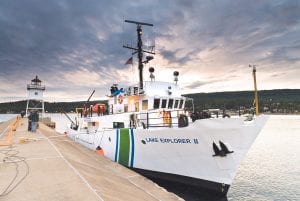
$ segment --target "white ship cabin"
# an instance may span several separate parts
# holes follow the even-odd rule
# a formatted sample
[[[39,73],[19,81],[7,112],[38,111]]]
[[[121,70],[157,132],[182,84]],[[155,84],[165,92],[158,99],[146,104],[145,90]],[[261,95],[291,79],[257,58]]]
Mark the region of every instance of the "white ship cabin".
[[[108,101],[109,109],[109,114],[117,114],[127,112],[139,112],[137,113],[149,112],[159,110],[163,111],[163,110],[167,111],[176,110],[183,110],[185,105],[186,98],[181,96],[179,87],[175,84],[166,82],[154,82],[148,81],[150,82],[145,82],[143,91],[139,91],[139,87],[131,87],[125,90],[121,89],[110,97]]]
[[[94,109],[90,113],[89,117],[84,123],[88,125],[83,126],[88,128],[92,131],[98,127],[101,128],[133,128],[150,129],[154,128],[156,129],[168,127],[186,127],[189,123],[185,110],[184,110],[187,98],[182,96],[181,95],[179,86],[176,83],[149,81],[144,82],[143,91],[139,90],[139,87],[130,87],[124,90],[123,88],[118,89],[117,85],[113,85],[111,88],[111,95],[109,97],[107,106],[102,107],[109,107],[101,109],[98,105],[98,109],[102,110],[100,112]]]
[[[135,127],[142,126],[143,128],[158,127],[171,127],[178,126],[178,120],[179,116],[185,114],[184,110],[186,99],[185,97],[181,96],[180,89],[178,85],[174,83],[146,81],[144,84],[143,91],[139,91],[139,87],[130,87],[125,90],[118,90],[118,93],[114,92],[108,101],[109,113],[111,115],[118,116],[125,113],[125,118],[127,115],[129,125],[124,124],[124,127]],[[122,121],[120,127],[122,127]]]

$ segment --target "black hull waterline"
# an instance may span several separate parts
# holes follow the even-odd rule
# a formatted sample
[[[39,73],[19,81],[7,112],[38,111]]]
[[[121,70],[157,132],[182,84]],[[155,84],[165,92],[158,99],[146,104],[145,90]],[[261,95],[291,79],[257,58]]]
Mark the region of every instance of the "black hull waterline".
[[[179,184],[187,186],[195,187],[196,188],[207,189],[211,191],[213,191],[221,195],[226,196],[227,193],[229,189],[230,185],[226,184],[219,183],[206,180],[189,177],[181,175],[174,174],[161,172],[147,170],[136,168],[132,168],[133,170],[146,177],[155,180],[157,179],[169,182],[173,182]]]

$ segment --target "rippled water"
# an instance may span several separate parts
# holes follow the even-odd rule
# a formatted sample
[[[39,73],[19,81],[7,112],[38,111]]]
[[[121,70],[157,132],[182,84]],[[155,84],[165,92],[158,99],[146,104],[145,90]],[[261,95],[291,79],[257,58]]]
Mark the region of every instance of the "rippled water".
[[[0,122],[9,120],[16,117],[18,115],[16,114],[0,114]]]
[[[279,116],[271,116],[265,126],[248,153],[247,157],[240,167],[228,194],[228,200],[300,200],[300,116],[294,116],[290,115],[286,116],[281,115]]]

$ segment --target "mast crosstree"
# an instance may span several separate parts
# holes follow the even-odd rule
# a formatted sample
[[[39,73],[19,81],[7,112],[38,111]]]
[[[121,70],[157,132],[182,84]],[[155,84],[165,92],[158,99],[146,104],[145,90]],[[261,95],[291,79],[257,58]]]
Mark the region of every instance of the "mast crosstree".
[[[138,60],[139,78],[139,85],[140,91],[143,91],[143,71],[144,63],[148,63],[149,61],[153,59],[153,56],[147,56],[145,61],[143,61],[143,53],[153,54],[154,56],[155,52],[153,47],[150,51],[143,50],[142,33],[142,25],[147,26],[153,26],[153,24],[142,22],[133,21],[129,20],[125,20],[125,22],[130,23],[136,24],[137,26],[137,47],[133,47],[128,45],[123,45],[123,47],[129,49],[134,50],[136,51],[131,54],[135,54],[137,53]]]

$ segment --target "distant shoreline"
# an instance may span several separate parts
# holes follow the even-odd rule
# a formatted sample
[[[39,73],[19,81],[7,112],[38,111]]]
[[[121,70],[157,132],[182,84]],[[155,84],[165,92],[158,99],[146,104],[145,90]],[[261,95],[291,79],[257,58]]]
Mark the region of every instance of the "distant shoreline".
[[[237,91],[233,92],[227,92],[205,93],[184,94],[182,95],[193,99],[193,102],[195,107],[195,111],[201,111],[206,109],[215,108],[232,112],[237,113],[239,110],[243,113],[249,113],[249,111],[253,110],[253,91]],[[274,90],[263,90],[259,91],[259,107],[261,113],[276,114],[300,114],[300,89],[278,89]],[[75,112],[75,108],[82,108],[84,104],[91,105],[99,103],[106,103],[106,101],[100,100],[92,100],[89,102],[84,101],[64,102],[45,102],[45,111],[48,111],[48,113],[60,113],[62,110],[68,113]],[[0,113],[5,114],[10,114],[19,113],[25,110],[27,102],[26,100],[12,102],[0,103]],[[191,102],[187,102],[186,106],[191,112]]]

